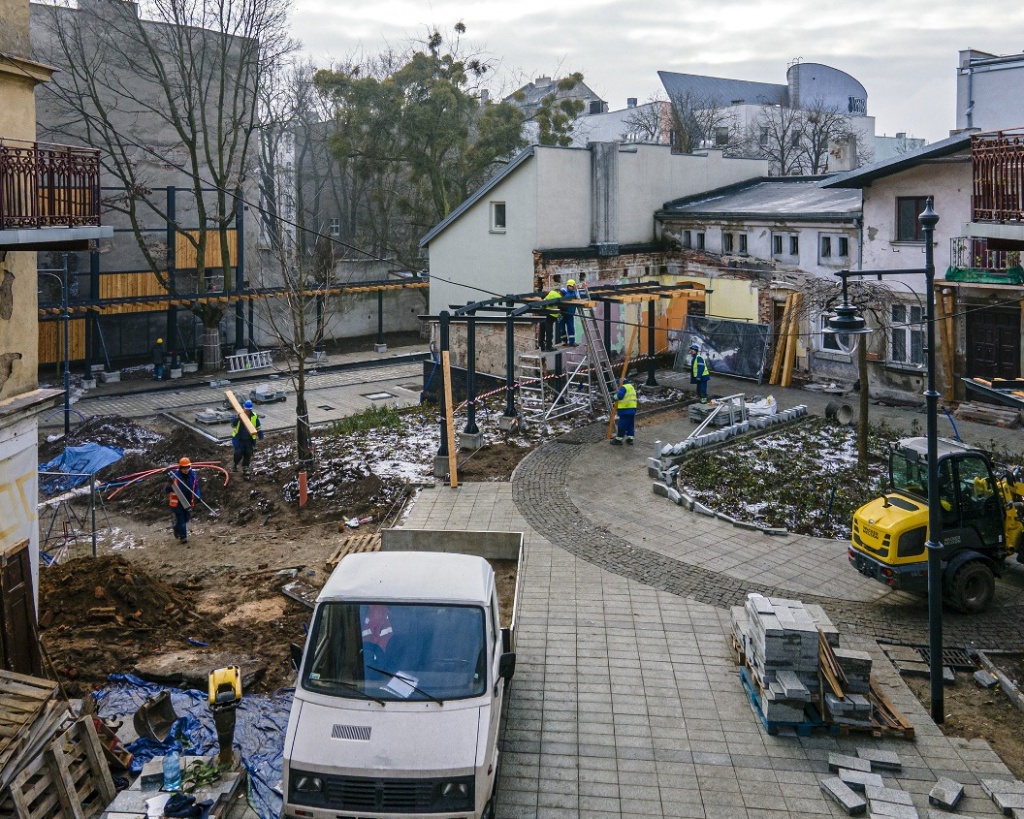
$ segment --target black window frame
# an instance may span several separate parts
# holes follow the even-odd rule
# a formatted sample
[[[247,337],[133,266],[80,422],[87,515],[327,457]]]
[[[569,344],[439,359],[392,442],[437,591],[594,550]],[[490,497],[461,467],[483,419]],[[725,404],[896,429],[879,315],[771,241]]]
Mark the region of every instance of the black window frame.
[[[911,197],[896,197],[895,226],[895,242],[911,242],[924,243],[923,235],[919,218],[920,213],[924,211],[926,207],[928,196],[915,196]]]

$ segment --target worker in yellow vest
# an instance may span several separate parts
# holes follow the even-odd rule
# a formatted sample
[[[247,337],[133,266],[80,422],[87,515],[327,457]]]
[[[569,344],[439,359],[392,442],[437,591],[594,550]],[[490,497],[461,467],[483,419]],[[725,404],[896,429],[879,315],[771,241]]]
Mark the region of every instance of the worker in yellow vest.
[[[691,361],[691,383],[696,384],[697,397],[701,403],[708,403],[707,391],[710,378],[710,370],[705,358],[699,351],[699,346],[695,343],[690,345]]]
[[[616,395],[617,425],[617,435],[609,442],[613,445],[622,445],[624,440],[627,445],[634,445],[635,417],[637,406],[637,395],[636,390],[629,378],[625,378]]]

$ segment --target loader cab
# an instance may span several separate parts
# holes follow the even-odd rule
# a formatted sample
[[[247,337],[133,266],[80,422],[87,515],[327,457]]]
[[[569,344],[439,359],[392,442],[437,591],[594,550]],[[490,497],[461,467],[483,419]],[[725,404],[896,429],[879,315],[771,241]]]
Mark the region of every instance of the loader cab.
[[[939,504],[941,508],[942,538],[946,555],[962,548],[970,548],[985,552],[1002,551],[1004,542],[1004,509],[997,491],[997,485],[989,459],[983,452],[946,439],[938,439],[938,466]],[[892,490],[928,504],[927,438],[911,438],[894,443],[890,449],[890,481]],[[924,544],[922,536],[920,546],[923,554]]]

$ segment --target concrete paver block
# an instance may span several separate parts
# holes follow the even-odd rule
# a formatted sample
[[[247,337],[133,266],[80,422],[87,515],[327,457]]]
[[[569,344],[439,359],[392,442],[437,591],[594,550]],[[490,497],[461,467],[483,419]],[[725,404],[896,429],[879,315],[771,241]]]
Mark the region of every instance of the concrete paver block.
[[[949,810],[953,810],[964,795],[964,785],[947,777],[940,777],[929,793],[929,804]]]
[[[1012,810],[1024,810],[1024,794],[1020,793],[1007,793],[997,792],[992,794],[992,800],[1005,814],[1009,815]]]
[[[664,497],[669,497],[669,487],[664,484],[656,481],[653,485],[653,490],[654,494]]]
[[[919,815],[917,809],[912,805],[869,800],[869,804],[870,816],[879,819],[919,819]]]
[[[867,785],[874,785],[879,787],[883,787],[884,783],[881,776],[877,774],[847,769],[839,769],[838,775],[848,786],[857,791],[864,792]]]
[[[981,670],[975,671],[973,677],[975,681],[984,688],[989,689],[998,685],[998,679],[987,671],[982,669]]]
[[[991,798],[997,793],[1011,793],[1024,794],[1024,782],[1017,780],[987,779],[982,779],[981,784],[985,795]]]
[[[869,801],[873,800],[898,804],[913,805],[913,800],[910,794],[906,791],[885,787],[869,786],[865,788],[865,794]]]
[[[864,814],[867,808],[867,803],[864,798],[855,792],[838,777],[830,777],[820,781],[821,790],[849,815],[854,816]]]
[[[871,763],[867,760],[862,759],[843,754],[834,753],[830,753],[828,757],[828,766],[830,771],[837,772],[842,769],[852,770],[866,772],[871,772]]]
[[[950,819],[950,814],[939,811],[929,809],[927,812],[926,819]],[[956,815],[957,819],[975,819],[975,817],[957,813]]]

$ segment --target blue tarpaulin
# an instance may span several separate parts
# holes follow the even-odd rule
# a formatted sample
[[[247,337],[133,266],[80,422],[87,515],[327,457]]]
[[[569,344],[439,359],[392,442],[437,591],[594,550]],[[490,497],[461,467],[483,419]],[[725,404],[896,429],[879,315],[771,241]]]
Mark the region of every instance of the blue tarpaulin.
[[[47,475],[40,478],[39,485],[41,490],[48,494],[69,490],[87,481],[89,475],[123,458],[123,450],[94,443],[87,443],[80,446],[67,447],[61,456],[39,466],[39,472],[56,472],[67,473],[63,476]]]
[[[147,760],[164,755],[174,748],[187,755],[209,755],[218,751],[216,732],[206,692],[168,688],[149,683],[130,675],[110,675],[106,687],[94,693],[98,716],[104,719],[130,720],[146,699],[164,690],[169,690],[174,711],[179,717],[165,743],[143,738],[128,745],[127,749],[134,754],[131,771],[138,774]],[[262,819],[277,819],[281,812],[282,800],[279,791],[283,773],[283,746],[293,694],[293,689],[284,689],[271,696],[244,696],[237,709],[234,745],[248,774],[248,802]]]

